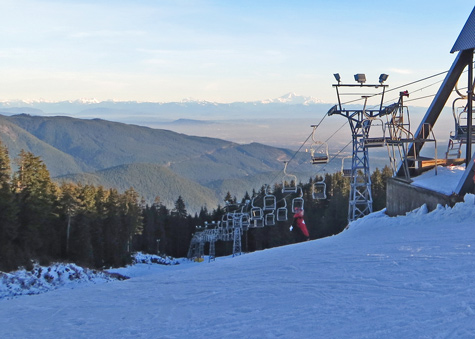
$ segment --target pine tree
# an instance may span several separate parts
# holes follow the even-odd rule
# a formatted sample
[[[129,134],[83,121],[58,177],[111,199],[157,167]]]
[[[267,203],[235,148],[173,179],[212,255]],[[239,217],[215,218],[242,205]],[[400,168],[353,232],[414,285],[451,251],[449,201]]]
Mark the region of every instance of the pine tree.
[[[22,150],[17,160],[18,170],[14,175],[13,181],[16,194],[16,198],[19,209],[19,236],[25,252],[29,253],[31,257],[37,257],[44,260],[50,257],[59,256],[61,243],[59,234],[54,227],[57,225],[57,188],[51,180],[49,172],[41,159],[30,152],[26,152]]]
[[[17,244],[18,231],[17,210],[13,194],[11,188],[11,174],[10,161],[7,148],[0,142],[0,270],[7,271],[15,269],[18,265],[23,264]]]
[[[180,195],[176,201],[175,204],[174,213],[178,214],[176,215],[182,218],[186,218],[188,214],[186,208],[185,203],[183,199]]]

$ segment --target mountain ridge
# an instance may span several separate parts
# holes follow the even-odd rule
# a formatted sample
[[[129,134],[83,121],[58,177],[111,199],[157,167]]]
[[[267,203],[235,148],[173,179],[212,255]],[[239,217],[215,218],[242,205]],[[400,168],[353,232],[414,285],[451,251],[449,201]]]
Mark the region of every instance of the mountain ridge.
[[[240,144],[216,138],[191,136],[166,130],[116,122],[100,119],[80,119],[62,116],[50,117],[22,114],[10,116],[0,116],[0,137],[7,146],[13,159],[21,149],[32,152],[43,159],[53,178],[78,178],[85,182],[111,187],[116,186],[124,190],[133,187],[149,202],[158,196],[168,203],[175,201],[179,195],[186,196],[185,191],[192,188],[193,192],[202,199],[189,195],[190,209],[195,212],[201,202],[209,208],[217,206],[227,187],[240,188],[231,194],[239,194],[259,188],[261,183],[273,184],[268,179],[283,169],[283,161],[295,157],[288,171],[297,170],[310,173],[313,169],[309,162],[306,154],[298,154],[288,149],[269,146],[254,142],[247,144]],[[175,191],[153,183],[151,179],[146,183],[140,181],[140,177],[155,177],[156,181],[174,182]],[[136,167],[132,164],[148,164]],[[121,179],[113,181],[114,176]]]

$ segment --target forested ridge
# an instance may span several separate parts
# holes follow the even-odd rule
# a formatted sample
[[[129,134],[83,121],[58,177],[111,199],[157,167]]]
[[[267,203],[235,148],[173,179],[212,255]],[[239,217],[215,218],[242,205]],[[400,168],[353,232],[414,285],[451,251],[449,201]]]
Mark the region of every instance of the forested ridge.
[[[192,235],[198,226],[221,219],[226,210],[220,205],[211,211],[203,206],[198,214],[190,215],[186,208],[186,202],[178,191],[174,207],[170,210],[159,200],[160,192],[156,192],[157,198],[153,204],[147,204],[132,187],[120,193],[116,188],[67,182],[55,183],[41,158],[30,152],[23,151],[14,159],[15,171],[11,167],[10,157],[7,147],[0,143],[0,270],[10,271],[22,266],[30,269],[35,261],[44,264],[56,261],[73,262],[87,267],[102,268],[123,266],[130,262],[131,253],[138,251],[163,254],[175,257],[186,257]],[[322,178],[310,178],[307,183],[302,183],[305,203],[305,219],[312,239],[338,234],[347,224],[349,180],[338,173],[325,175],[327,200],[313,200],[310,193],[313,182]],[[243,233],[243,251],[254,251],[301,241],[288,230],[292,222],[291,218],[285,222],[278,222],[276,226],[253,229]],[[377,169],[372,174],[374,211],[385,207],[385,181],[392,173],[386,168],[381,171]],[[232,254],[232,242],[217,241],[216,256]],[[265,194],[265,186],[246,194],[239,201],[256,197],[256,201]],[[271,189],[278,200],[282,200],[281,186],[277,184]],[[237,198],[229,191],[222,201],[238,202]]]
[[[95,185],[122,190],[132,187],[150,204],[155,200],[156,192],[160,192],[161,202],[171,210],[177,198],[173,192],[180,191],[187,203],[188,210],[194,213],[199,211],[201,207],[216,208],[228,190],[241,197],[246,192],[241,188],[260,187],[269,173],[281,171],[283,166],[283,159],[288,159],[295,153],[291,150],[273,147],[253,142],[249,144],[239,144],[216,138],[190,136],[163,129],[158,129],[97,119],[82,119],[60,116],[48,117],[19,114],[11,116],[0,115],[0,138],[12,155],[17,155],[22,150],[38,155],[46,165],[54,181],[59,182],[64,180],[85,185]],[[307,160],[306,154],[297,154],[289,169],[293,172],[306,173],[301,177],[309,177],[314,170]]]

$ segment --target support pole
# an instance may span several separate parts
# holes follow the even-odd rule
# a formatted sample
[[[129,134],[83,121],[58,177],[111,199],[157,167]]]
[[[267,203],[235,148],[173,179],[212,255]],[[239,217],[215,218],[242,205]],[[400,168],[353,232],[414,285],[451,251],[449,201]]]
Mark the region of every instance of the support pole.
[[[468,99],[467,108],[467,133],[466,156],[466,164],[467,168],[471,161],[470,155],[472,154],[471,144],[472,146],[472,113],[473,107],[472,103],[473,97],[473,57],[474,49],[470,49],[470,58],[468,66]]]

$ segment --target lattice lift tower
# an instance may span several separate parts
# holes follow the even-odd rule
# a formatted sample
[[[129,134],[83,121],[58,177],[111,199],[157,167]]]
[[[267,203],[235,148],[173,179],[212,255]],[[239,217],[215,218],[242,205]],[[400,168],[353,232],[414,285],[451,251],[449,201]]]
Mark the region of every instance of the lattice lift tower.
[[[355,79],[359,84],[342,84],[340,81],[340,74],[333,74],[338,83],[333,85],[336,89],[338,100],[338,105],[333,106],[327,113],[329,115],[339,114],[348,119],[351,130],[353,147],[352,152],[352,162],[350,180],[350,191],[348,217],[348,221],[353,221],[370,213],[373,211],[373,203],[371,189],[371,183],[368,148],[373,147],[385,147],[384,124],[380,117],[390,114],[398,108],[398,103],[383,108],[384,93],[387,86],[382,83],[389,77],[385,74],[381,74],[379,80],[379,84],[365,84],[367,77],[363,74],[356,74]],[[342,107],[340,88],[343,87],[368,92],[372,90],[374,94],[366,93],[362,94],[357,92],[356,95],[360,95],[364,101],[363,107],[356,109],[346,109]],[[368,109],[367,105],[369,97],[374,100],[380,97],[379,103],[375,109]]]

